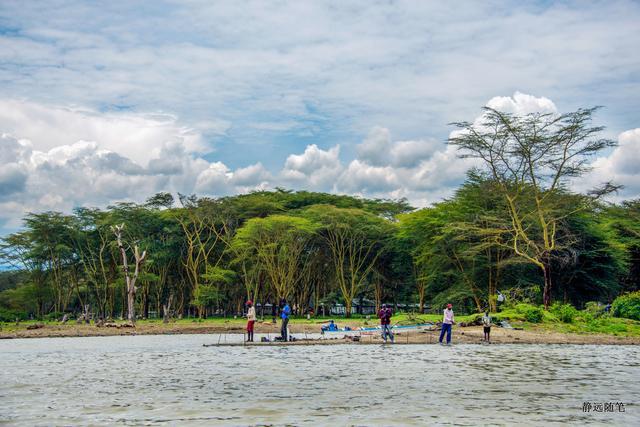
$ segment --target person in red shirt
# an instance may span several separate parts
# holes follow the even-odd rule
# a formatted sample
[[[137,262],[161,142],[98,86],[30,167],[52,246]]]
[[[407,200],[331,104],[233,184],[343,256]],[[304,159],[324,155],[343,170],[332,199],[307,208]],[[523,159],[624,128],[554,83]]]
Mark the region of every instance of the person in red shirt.
[[[256,316],[255,307],[250,299],[246,304],[248,308],[247,315],[247,342],[253,342],[254,334],[254,325],[256,320]]]
[[[392,309],[385,304],[384,303],[378,313],[378,317],[380,318],[382,333],[382,337],[386,344],[388,338],[390,338],[391,342],[394,343],[394,336],[391,330],[390,319],[392,315]]]

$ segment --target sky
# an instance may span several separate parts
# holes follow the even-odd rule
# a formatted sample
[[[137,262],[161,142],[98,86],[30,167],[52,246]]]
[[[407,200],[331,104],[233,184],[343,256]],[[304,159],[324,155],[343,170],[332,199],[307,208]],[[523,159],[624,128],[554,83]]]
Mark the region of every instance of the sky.
[[[159,191],[216,196],[280,187],[385,198],[405,198],[419,208],[451,196],[475,161],[460,158],[454,148],[446,145],[453,121],[474,121],[486,105],[521,115],[534,111],[565,112],[601,104],[594,123],[606,126],[603,136],[619,141],[619,145],[593,159],[593,172],[573,184],[577,192],[610,180],[625,186],[615,200],[640,197],[640,3],[636,1],[492,1],[478,2],[382,1],[16,1],[0,1],[0,236],[18,229],[25,213],[52,210],[67,212],[78,206],[104,206],[119,201],[142,201]]]

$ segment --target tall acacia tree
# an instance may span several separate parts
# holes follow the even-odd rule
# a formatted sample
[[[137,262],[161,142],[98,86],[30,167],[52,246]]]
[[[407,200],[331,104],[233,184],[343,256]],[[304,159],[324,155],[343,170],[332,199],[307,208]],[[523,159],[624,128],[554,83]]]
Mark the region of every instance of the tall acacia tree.
[[[518,116],[485,107],[482,119],[477,123],[462,122],[452,123],[460,129],[449,139],[449,143],[458,147],[465,157],[479,158],[486,165],[497,184],[497,190],[505,199],[511,222],[509,247],[519,256],[539,267],[544,279],[543,302],[546,309],[550,305],[552,287],[551,272],[552,258],[564,245],[558,238],[563,220],[576,211],[582,210],[588,203],[582,203],[568,210],[562,204],[562,197],[557,197],[569,180],[579,176],[588,170],[588,158],[605,148],[615,146],[614,141],[597,137],[604,127],[591,125],[592,117],[597,108],[582,109],[564,114],[536,113]],[[594,190],[593,195],[597,197],[615,191],[616,187],[607,182],[602,188]]]
[[[298,282],[303,276],[302,271],[299,267],[310,238],[318,227],[311,221],[304,218],[281,215],[272,215],[265,218],[254,218],[247,221],[237,232],[231,244],[232,250],[240,262],[249,259],[255,259],[256,267],[262,271],[272,287],[274,296],[278,299],[287,298],[293,291]]]
[[[393,224],[387,220],[359,209],[345,209],[327,205],[314,205],[303,212],[304,216],[313,220],[321,225],[320,235],[329,249],[334,269],[337,283],[345,302],[345,311],[346,317],[350,317],[353,300],[363,288],[365,282],[375,266],[377,260],[386,247],[387,239],[393,235]]]

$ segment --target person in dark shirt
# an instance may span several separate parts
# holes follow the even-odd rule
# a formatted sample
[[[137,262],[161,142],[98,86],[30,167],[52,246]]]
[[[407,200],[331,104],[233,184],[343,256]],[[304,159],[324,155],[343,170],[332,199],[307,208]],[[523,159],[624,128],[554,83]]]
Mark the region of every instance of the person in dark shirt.
[[[281,317],[282,321],[281,330],[281,336],[283,341],[288,341],[288,328],[289,316],[291,313],[291,309],[286,300],[287,299],[282,299],[281,302],[282,309],[281,310]]]
[[[378,313],[378,317],[380,318],[382,334],[382,337],[386,344],[388,338],[390,338],[391,342],[394,343],[394,336],[391,330],[391,322],[392,312],[391,308],[385,304],[384,303]]]

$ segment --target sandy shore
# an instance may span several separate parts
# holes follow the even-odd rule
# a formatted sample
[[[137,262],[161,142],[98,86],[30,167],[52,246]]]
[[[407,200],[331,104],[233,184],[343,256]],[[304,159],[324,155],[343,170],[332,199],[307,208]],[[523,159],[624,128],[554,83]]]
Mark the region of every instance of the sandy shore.
[[[39,329],[28,330],[25,325],[3,327],[0,331],[0,339],[23,338],[63,337],[114,336],[123,335],[154,335],[177,334],[209,334],[244,333],[243,325],[237,322],[226,324],[219,323],[195,322],[191,323],[179,322],[166,324],[158,323],[139,323],[135,328],[119,327],[98,327],[94,325],[60,324],[47,324]],[[504,329],[497,327],[492,327],[491,334],[492,343],[569,344],[640,344],[640,337],[621,337],[599,334],[572,334],[546,331],[542,330],[524,330]],[[453,341],[459,343],[481,343],[483,335],[482,327],[473,326],[469,327],[463,327],[455,326],[453,330]],[[439,331],[417,333],[415,332],[397,334],[396,341],[407,343],[437,343]],[[320,329],[319,324],[300,324],[292,323],[289,328],[293,334],[309,333],[318,333]],[[255,332],[259,334],[272,334],[277,335],[279,331],[279,324],[266,323],[257,323]],[[378,335],[362,337],[363,341],[377,342],[382,340]]]

